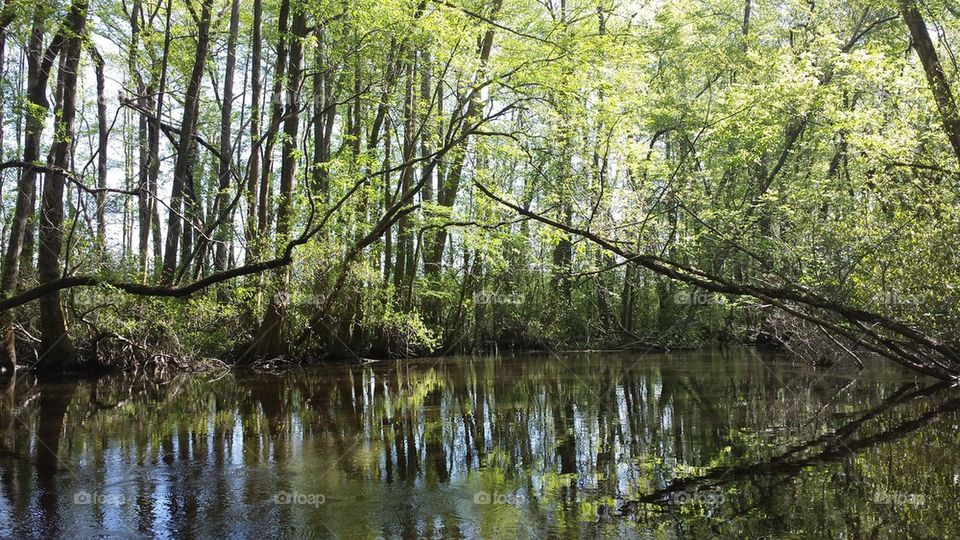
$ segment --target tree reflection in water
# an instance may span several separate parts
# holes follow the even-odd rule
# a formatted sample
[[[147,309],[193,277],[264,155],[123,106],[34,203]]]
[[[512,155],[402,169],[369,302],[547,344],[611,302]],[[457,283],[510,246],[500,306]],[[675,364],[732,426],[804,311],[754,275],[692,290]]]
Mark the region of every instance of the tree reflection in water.
[[[0,424],[0,529],[16,535],[85,537],[100,532],[136,535],[268,536],[280,533],[343,537],[500,536],[633,536],[700,537],[709,533],[733,536],[949,536],[958,532],[957,459],[959,392],[881,366],[859,373],[813,370],[741,350],[722,353],[642,356],[581,354],[556,357],[476,357],[297,370],[281,374],[237,373],[160,382],[117,376],[85,381],[39,382],[24,378],[4,389]]]

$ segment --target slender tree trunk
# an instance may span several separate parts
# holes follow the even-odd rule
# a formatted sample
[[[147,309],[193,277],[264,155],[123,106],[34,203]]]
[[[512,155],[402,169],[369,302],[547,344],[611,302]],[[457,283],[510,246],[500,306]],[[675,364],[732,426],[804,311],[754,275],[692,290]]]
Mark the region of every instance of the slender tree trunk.
[[[927,25],[923,18],[918,6],[916,0],[900,0],[901,14],[911,34],[913,47],[919,57],[927,78],[929,86],[938,108],[944,132],[948,139],[956,157],[960,161],[960,115],[950,86],[929,33]]]
[[[6,103],[3,92],[0,92],[0,161],[5,160],[4,133],[4,110]],[[0,80],[6,80],[6,43],[7,31],[0,31]],[[3,184],[0,184],[1,189]]]
[[[572,244],[569,235],[564,235],[559,241],[553,251],[553,270],[551,280],[552,288],[567,302],[571,301],[572,289]],[[561,219],[563,224],[568,226],[572,225],[572,205],[568,195],[564,195],[561,204]]]
[[[454,161],[442,185],[438,188],[437,201],[439,205],[452,209],[456,202],[463,171],[467,142],[463,141],[461,150],[454,154]],[[448,233],[446,228],[440,228],[437,232],[425,253],[427,258],[424,265],[427,276],[434,276],[440,271]],[[485,33],[477,52],[481,67],[475,79],[478,83],[485,73],[484,68],[491,54],[494,36],[494,29],[490,28]],[[470,95],[465,117],[467,122],[475,119],[482,109],[482,103],[478,96]],[[502,5],[502,0],[492,0],[490,10],[493,18],[499,12]]]
[[[175,166],[167,230],[166,249],[164,256],[162,271],[162,281],[166,284],[172,283],[177,266],[178,243],[182,231],[190,228],[189,220],[196,211],[195,207],[189,209],[190,204],[184,200],[185,196],[192,197],[193,193],[186,193],[190,188],[194,165],[196,161],[196,144],[195,137],[200,93],[210,38],[209,33],[212,0],[203,0],[198,30],[198,40],[193,68],[189,82],[184,103],[183,119],[181,123],[181,134]],[[187,203],[183,205],[183,218],[179,214],[181,207],[181,202]]]
[[[419,65],[420,77],[420,101],[424,112],[421,121],[423,135],[420,142],[420,153],[422,158],[426,159],[433,150],[433,146],[427,133],[430,125],[430,105],[432,98],[431,94],[433,85],[432,78],[432,64],[428,48],[421,53],[421,60]],[[424,185],[423,192],[423,200],[427,203],[435,203],[435,190],[433,174],[432,173]]]
[[[107,179],[108,126],[105,89],[104,60],[91,40],[87,45],[94,64],[96,78],[97,100],[98,139],[97,154],[97,185],[98,191],[96,195],[96,248],[101,263],[105,262],[106,254],[106,233],[105,210]]]
[[[404,105],[404,119],[403,128],[404,132],[402,154],[401,158],[404,163],[409,162],[413,157],[417,142],[415,134],[416,125],[415,116],[416,103],[414,87],[415,63],[414,53],[410,52],[410,57],[406,64],[406,77]],[[405,215],[400,219],[397,229],[397,238],[394,281],[395,294],[398,300],[402,299],[405,288],[406,279],[409,272],[408,265],[409,253],[412,242],[412,232],[409,225],[409,218]],[[405,193],[410,189],[413,172],[413,167],[403,167],[400,176],[400,192]]]
[[[625,270],[621,298],[621,311],[620,315],[621,323],[624,331],[629,334],[634,333],[634,318],[636,291],[635,290],[635,274],[636,270],[634,265],[627,265]]]
[[[383,178],[383,214],[393,205],[392,196],[391,174],[390,171],[392,146],[391,131],[391,123],[388,116],[385,121],[384,161],[383,166],[384,173]],[[385,287],[389,284],[392,273],[392,247],[393,243],[392,234],[392,228],[388,228],[385,232],[384,239],[384,254],[383,283]]]
[[[21,247],[17,285],[23,287],[33,274],[34,264],[37,197],[37,184],[38,176],[34,173],[32,182],[23,182],[29,199],[28,206],[28,216],[21,234]],[[37,118],[28,118],[24,144],[24,157],[29,152],[36,151],[36,160],[40,159],[42,132],[45,126],[41,126],[37,129],[30,129],[30,122]],[[52,73],[53,63],[58,57],[52,57],[42,83],[44,87],[38,91],[43,93],[43,108],[28,109],[28,116],[44,115],[48,114],[49,104],[46,94],[49,77]],[[38,64],[42,62],[41,55],[45,55],[43,48],[43,28],[39,32],[36,52],[28,51],[28,62],[31,54],[38,55],[35,60]],[[37,90],[31,87],[28,63],[28,86],[27,95],[28,103],[41,103],[31,101],[31,92]],[[39,93],[33,97],[40,98]],[[37,27],[32,29],[37,32]]]
[[[598,200],[597,205],[597,211],[605,213],[607,209],[604,199],[607,192],[607,179],[609,167],[609,143],[603,140],[604,134],[608,132],[605,123],[602,119],[598,124],[593,145],[593,158]],[[598,312],[601,330],[605,332],[609,329],[612,317],[608,295],[603,273],[599,273],[594,276]],[[595,254],[595,263],[598,269],[613,265],[614,260],[598,248]],[[598,32],[599,36],[605,36],[607,32],[605,14],[602,8],[598,6]],[[605,93],[602,87],[598,91],[598,105],[602,110],[606,97]],[[585,107],[589,107],[589,104],[585,103]]]
[[[252,51],[251,67],[252,87],[251,120],[251,151],[250,162],[247,179],[247,202],[248,212],[245,238],[246,242],[246,262],[252,262],[257,256],[258,220],[258,182],[260,174],[261,130],[261,101],[262,85],[260,72],[262,60],[262,0],[254,0],[253,11],[253,24],[251,45]]]
[[[172,38],[171,24],[172,10],[172,0],[167,0],[165,8],[165,20],[163,50],[161,60],[159,81],[156,85],[156,107],[154,113],[154,119],[149,123],[148,132],[150,162],[147,181],[148,201],[149,206],[147,210],[151,216],[154,249],[155,273],[159,270],[162,275],[162,267],[164,263],[163,244],[159,211],[157,200],[160,168],[160,142],[163,107],[169,61],[169,54]],[[144,276],[146,279],[146,268],[144,268]]]
[[[263,150],[263,167],[261,173],[261,181],[259,190],[258,217],[258,229],[266,244],[266,239],[270,225],[270,212],[272,188],[271,179],[273,150],[277,137],[277,130],[282,122],[283,110],[283,84],[285,76],[287,53],[287,46],[286,37],[290,8],[290,0],[282,0],[279,11],[278,30],[279,34],[273,79],[271,103],[271,114],[267,137]]]
[[[749,28],[751,15],[752,5],[752,0],[744,0],[744,10],[742,22],[742,26],[741,30],[743,35],[747,36],[749,32]]]
[[[136,150],[138,162],[137,173],[138,183],[137,187],[138,195],[138,259],[141,279],[146,281],[148,270],[148,254],[151,230],[150,193],[149,187],[150,139],[148,132],[147,118],[143,115],[138,115],[137,124],[137,136],[138,146]],[[137,89],[137,97],[136,101],[139,107],[149,111],[153,110],[154,96],[149,96],[139,72],[138,62],[140,37],[140,19],[142,11],[142,4],[140,0],[134,0],[131,7],[130,16],[131,40],[127,60],[132,85]]]
[[[63,70],[58,76],[59,100],[56,113],[57,123],[57,134],[51,151],[53,172],[49,174],[44,184],[40,217],[40,228],[38,273],[41,285],[61,278],[60,259],[63,245],[64,191],[66,176],[62,171],[70,169],[76,111],[76,92],[83,31],[86,23],[87,7],[86,0],[78,0],[73,3],[67,16],[66,25],[69,32],[65,38]],[[65,320],[60,301],[61,294],[57,291],[40,297],[41,358],[38,368],[54,370],[68,370],[76,367],[78,363],[76,352],[67,333]]]
[[[240,0],[232,0],[223,93],[223,105],[221,113],[220,149],[221,156],[218,172],[218,190],[216,202],[218,229],[214,270],[218,272],[227,269],[227,243],[232,231],[232,223],[228,223],[229,205],[229,191],[232,162],[232,110],[234,75],[236,63],[236,50],[239,19]]]
[[[313,79],[314,118],[313,149],[313,189],[319,191],[327,201],[329,186],[329,174],[325,165],[330,160],[332,130],[336,112],[336,106],[332,98],[332,80],[325,56],[325,31],[320,27],[316,33],[317,45],[315,51],[315,73]]]
[[[296,170],[297,147],[300,117],[300,87],[303,77],[303,46],[308,30],[305,10],[298,7],[295,11],[291,25],[292,37],[290,44],[287,84],[287,103],[284,118],[280,186],[277,209],[277,223],[276,246],[277,254],[280,255],[289,241],[293,211],[293,187]],[[290,275],[289,267],[285,267],[279,271],[278,294],[272,295],[263,323],[257,334],[257,341],[254,357],[275,357],[284,354],[288,348],[283,338],[284,325],[288,306],[288,287]]]
[[[47,100],[46,91],[51,68],[62,44],[55,39],[47,50],[42,49],[46,8],[38,5],[35,9],[27,55],[27,111],[23,150],[23,160],[29,164],[39,161],[41,138],[49,104]],[[20,273],[26,229],[33,214],[37,175],[37,170],[28,165],[21,172],[12,222],[2,270],[0,274],[0,296],[8,296],[15,293],[20,279]],[[2,326],[3,338],[0,348],[0,367],[13,370],[16,360],[15,341],[13,328],[14,318],[13,310],[0,311],[0,326]]]
[[[333,74],[329,71],[331,62],[329,61],[330,53],[322,55],[323,63],[316,67],[324,70],[323,100],[325,113],[323,124],[322,162],[330,161],[334,127],[337,111],[337,107]],[[324,167],[319,188],[324,195],[324,201],[329,202],[329,173]],[[323,41],[319,41],[318,50],[327,50]]]
[[[287,99],[283,129],[284,137],[282,148],[282,155],[280,179],[280,188],[277,209],[277,248],[280,252],[285,248],[290,236],[292,212],[293,186],[296,170],[297,149],[301,102],[300,97],[300,88],[303,77],[303,42],[307,35],[306,14],[303,9],[297,8],[293,18],[291,31],[293,35],[290,45],[286,95]]]

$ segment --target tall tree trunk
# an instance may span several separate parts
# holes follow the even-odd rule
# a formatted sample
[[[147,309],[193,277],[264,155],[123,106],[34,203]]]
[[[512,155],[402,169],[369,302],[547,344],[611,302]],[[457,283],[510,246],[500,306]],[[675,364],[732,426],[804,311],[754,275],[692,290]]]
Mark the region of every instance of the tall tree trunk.
[[[392,206],[392,194],[391,175],[390,171],[391,165],[391,153],[392,149],[391,140],[391,124],[389,116],[385,120],[385,127],[383,172],[383,214]],[[383,284],[385,288],[389,284],[392,273],[392,249],[393,245],[392,232],[392,228],[387,228],[384,235],[384,248],[383,257],[384,261],[383,272]]]
[[[322,162],[330,161],[334,127],[337,113],[337,101],[335,95],[335,79],[330,69],[330,52],[320,57],[323,62],[316,69],[324,69],[323,102],[326,113],[323,119],[323,149]],[[329,203],[329,173],[325,167],[322,174],[320,188],[324,196],[324,200]],[[320,41],[317,49],[326,50],[324,42]]]
[[[251,152],[247,181],[247,202],[248,212],[245,238],[246,244],[246,262],[252,262],[257,256],[258,216],[258,186],[260,162],[261,126],[261,101],[262,85],[260,72],[262,59],[262,0],[254,0],[253,11],[253,22],[251,46],[252,50],[251,68],[252,86],[251,121]]]
[[[28,192],[28,216],[21,234],[21,248],[17,286],[23,287],[32,276],[34,267],[37,197],[37,176],[34,172],[32,182],[24,183],[24,187]],[[38,130],[30,128],[31,118],[28,118],[26,131],[24,137],[24,156],[32,150],[36,151],[37,160],[39,161],[42,132],[45,126],[41,126]],[[50,67],[47,71],[42,90],[44,95],[43,108],[28,109],[28,116],[39,115],[44,115],[48,114],[49,102],[46,95],[49,78],[53,71],[53,63],[58,57],[52,57],[50,63]],[[28,53],[28,65],[27,100],[31,103],[30,98],[31,88],[29,70],[30,55],[45,55],[43,48],[43,29],[39,29],[38,46],[35,52],[31,49]],[[37,56],[36,61],[40,64],[41,58]],[[29,138],[34,138],[37,142],[32,142]],[[34,27],[32,31],[38,31]]]
[[[265,244],[270,224],[270,218],[272,186],[271,182],[273,149],[277,138],[277,130],[282,122],[283,110],[283,84],[285,76],[287,52],[286,38],[290,8],[290,0],[282,0],[279,11],[278,28],[279,35],[273,77],[271,109],[271,114],[267,137],[263,149],[263,164],[259,191],[258,216],[258,229]]]
[[[94,64],[96,78],[97,100],[98,141],[97,152],[97,176],[96,213],[96,247],[100,263],[105,262],[106,252],[106,233],[105,210],[107,179],[108,126],[105,90],[104,60],[91,40],[87,45]]]
[[[5,160],[4,139],[4,110],[5,104],[4,93],[0,91],[0,161]],[[6,42],[7,32],[4,30],[0,32],[0,80],[7,80],[5,75],[6,59]]]
[[[437,197],[438,204],[449,209],[455,205],[463,172],[467,141],[463,141],[461,150],[454,154],[454,160],[443,184],[438,186]],[[425,253],[425,273],[429,276],[435,276],[440,270],[448,234],[446,228],[440,228],[437,232]],[[492,26],[485,33],[480,43],[477,53],[481,68],[475,76],[475,83],[480,82],[486,71],[484,67],[487,63],[491,54],[494,36],[494,30]],[[473,95],[472,88],[464,121],[473,121],[482,110],[483,104],[477,95]],[[495,18],[499,12],[502,5],[502,0],[492,0],[490,6],[491,18]]]
[[[329,174],[324,164],[329,161],[331,150],[331,136],[336,113],[336,105],[332,96],[333,85],[328,63],[325,57],[325,33],[323,28],[318,28],[316,34],[317,45],[315,51],[315,71],[313,82],[314,114],[313,154],[312,189],[318,190],[323,196],[326,202],[329,189]]]
[[[41,285],[61,278],[60,259],[63,245],[64,191],[66,176],[63,171],[70,169],[76,111],[76,92],[83,32],[86,22],[87,0],[77,0],[72,5],[65,24],[68,30],[65,38],[63,71],[58,74],[59,100],[56,112],[57,124],[56,135],[51,152],[53,172],[49,174],[44,184],[40,216],[38,275]],[[66,329],[66,325],[60,301],[61,296],[58,290],[40,297],[41,358],[38,368],[53,370],[70,370],[78,365],[78,357]]]
[[[605,123],[602,119],[598,125],[594,142],[593,158],[598,200],[596,208],[601,212],[606,212],[607,208],[604,202],[604,198],[607,192],[607,179],[609,167],[609,153],[610,143],[602,141],[602,135],[608,132]],[[599,315],[601,330],[605,333],[609,330],[612,317],[606,284],[604,280],[604,273],[600,272],[594,276],[598,315]],[[595,254],[595,261],[598,269],[611,266],[615,263],[609,255],[598,249]],[[598,6],[598,34],[603,37],[607,32],[606,24],[607,20],[602,6]],[[602,109],[606,98],[603,88],[601,87],[598,92],[598,108]]]
[[[563,235],[553,250],[553,268],[551,280],[552,287],[564,301],[570,302],[572,298],[572,243],[569,235]],[[572,203],[568,195],[564,193],[560,206],[561,222],[569,227],[572,223]]]
[[[402,162],[407,163],[413,158],[417,140],[415,135],[416,125],[415,117],[416,101],[416,94],[414,90],[415,62],[414,54],[411,50],[409,59],[406,64],[406,77],[404,107]],[[394,280],[395,294],[398,300],[402,299],[409,270],[407,266],[412,243],[412,234],[409,223],[409,218],[405,215],[399,221],[397,229],[397,237]],[[400,176],[400,192],[405,194],[410,188],[414,167],[407,166],[402,169]]]
[[[300,87],[303,77],[303,46],[308,30],[305,10],[299,7],[295,11],[291,25],[292,37],[290,44],[286,95],[287,101],[284,117],[280,181],[277,210],[276,248],[278,255],[284,251],[289,241],[293,214],[293,187],[296,170],[297,148],[300,117]],[[257,334],[257,341],[254,357],[274,357],[284,354],[288,348],[282,337],[288,304],[288,296],[287,292],[290,275],[289,267],[284,267],[279,272],[277,287],[279,293],[272,295],[263,323]]]
[[[752,5],[752,0],[745,0],[744,4],[744,8],[741,31],[743,36],[747,36],[749,32],[749,28],[751,15]]]
[[[230,184],[232,161],[232,110],[234,75],[236,63],[236,50],[239,19],[239,0],[232,0],[223,93],[223,105],[221,113],[220,149],[221,156],[218,171],[218,192],[216,201],[218,228],[214,269],[219,272],[227,268],[227,242],[232,233],[232,223],[228,223],[229,207],[229,198],[228,193]]]
[[[419,64],[420,78],[420,101],[424,112],[421,120],[421,124],[423,133],[420,142],[420,152],[422,159],[426,160],[433,150],[433,145],[428,134],[428,129],[431,124],[430,119],[431,114],[436,114],[436,111],[431,112],[430,107],[432,97],[431,93],[433,89],[432,74],[432,64],[429,49],[425,49],[421,54],[421,59]],[[423,202],[430,203],[435,203],[435,187],[432,173],[424,185],[423,192]]]
[[[277,223],[276,246],[278,251],[284,250],[290,237],[292,213],[293,187],[296,170],[298,135],[301,108],[300,88],[303,77],[303,42],[307,35],[306,14],[302,8],[297,8],[292,21],[292,39],[290,44],[289,63],[287,74],[287,100],[284,117],[280,186],[277,208]]]
[[[934,45],[929,34],[928,28],[918,7],[916,0],[900,0],[901,14],[911,34],[913,47],[919,57],[927,78],[929,86],[938,108],[944,132],[948,139],[956,157],[960,161],[960,114]]]
[[[138,146],[136,150],[138,163],[137,171],[138,211],[138,259],[141,279],[146,280],[148,269],[148,255],[151,227],[149,178],[150,142],[148,131],[147,118],[143,115],[138,115],[137,124],[137,136]],[[138,57],[141,30],[140,23],[142,4],[140,0],[134,0],[131,7],[130,16],[131,39],[127,59],[128,69],[133,87],[137,90],[137,101],[138,106],[148,111],[153,110],[153,97],[149,96],[139,72]]]
[[[153,118],[149,123],[148,129],[149,151],[149,166],[147,182],[148,206],[147,211],[150,215],[149,219],[152,224],[152,230],[154,250],[154,273],[161,271],[164,259],[159,210],[157,201],[160,167],[160,140],[164,98],[169,61],[169,54],[172,38],[171,24],[172,10],[172,0],[167,0],[165,8],[165,19],[163,49],[160,64],[160,70],[159,81],[156,85],[156,100]],[[143,267],[144,277],[146,279],[146,266]]]
[[[210,39],[209,33],[212,0],[203,0],[198,28],[198,39],[194,63],[186,94],[177,157],[175,165],[168,220],[166,246],[162,270],[162,281],[166,284],[172,283],[177,265],[178,244],[182,229],[189,229],[191,225],[188,220],[195,214],[195,207],[189,208],[190,204],[184,200],[185,193],[189,190],[196,160],[196,143],[195,139],[199,100],[203,76]],[[183,216],[178,215],[183,201]]]
[[[39,161],[41,138],[49,106],[46,93],[50,72],[63,43],[63,37],[55,37],[45,52],[43,48],[43,39],[46,8],[39,4],[35,9],[27,56],[27,111],[23,150],[23,159],[28,165]],[[21,171],[13,217],[0,280],[0,295],[5,297],[15,293],[20,279],[20,269],[23,253],[24,239],[28,223],[33,216],[37,175],[36,169],[29,165]],[[13,310],[0,311],[0,329],[4,333],[0,349],[0,367],[13,370],[16,360],[15,341],[13,328],[14,318]]]

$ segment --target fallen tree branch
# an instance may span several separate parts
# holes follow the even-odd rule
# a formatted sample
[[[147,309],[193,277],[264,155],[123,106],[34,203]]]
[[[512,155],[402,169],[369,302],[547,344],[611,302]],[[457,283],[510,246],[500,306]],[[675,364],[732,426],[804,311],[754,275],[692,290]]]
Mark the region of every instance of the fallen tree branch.
[[[960,379],[960,358],[954,345],[932,337],[899,321],[855,307],[839,303],[799,287],[774,287],[738,283],[693,267],[655,255],[633,253],[619,242],[599,236],[592,232],[559,222],[515,204],[494,193],[486,186],[475,180],[473,184],[488,197],[506,207],[551,227],[592,241],[605,249],[655,273],[716,293],[753,297],[774,305],[791,314],[827,328],[913,370],[944,380]],[[829,313],[866,332],[858,336],[853,334],[853,330],[791,307],[787,302]],[[865,325],[879,327],[907,341],[902,343],[869,329]],[[903,347],[910,348],[920,354],[910,354]]]

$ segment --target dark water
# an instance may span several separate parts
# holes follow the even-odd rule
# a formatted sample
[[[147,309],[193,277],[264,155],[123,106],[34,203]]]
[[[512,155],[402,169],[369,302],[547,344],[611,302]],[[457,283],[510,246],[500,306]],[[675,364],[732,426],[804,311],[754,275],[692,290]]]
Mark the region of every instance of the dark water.
[[[881,364],[863,371],[816,370],[744,349],[730,352],[657,355],[585,355],[462,358],[297,370],[281,374],[227,374],[186,377],[163,384],[124,377],[41,385],[22,378],[5,397],[0,418],[0,537],[326,537],[339,538],[492,537],[499,538],[598,537],[651,538],[756,537],[837,538],[957,537],[960,533],[960,392]]]

